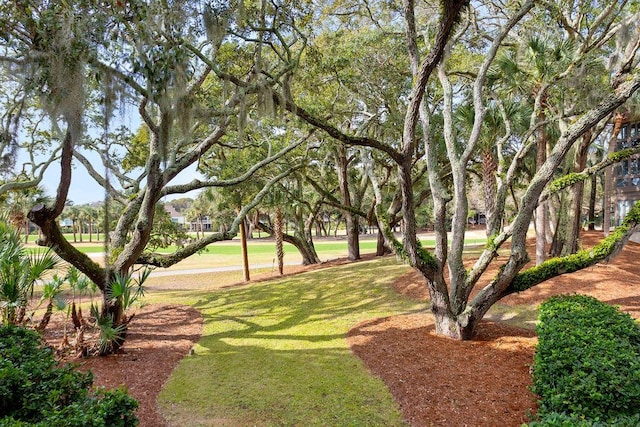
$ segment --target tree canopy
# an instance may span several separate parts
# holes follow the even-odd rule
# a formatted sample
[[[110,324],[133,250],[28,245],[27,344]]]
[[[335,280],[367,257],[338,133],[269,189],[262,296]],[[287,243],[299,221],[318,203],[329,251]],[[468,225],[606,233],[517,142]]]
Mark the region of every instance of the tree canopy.
[[[251,210],[295,200],[288,208],[302,240],[296,241],[313,257],[310,229],[325,207],[338,210],[347,223],[351,258],[355,259],[361,218],[378,225],[386,244],[424,275],[439,333],[461,339],[472,337],[482,316],[500,298],[572,269],[582,268],[612,255],[638,226],[635,207],[621,228],[594,251],[556,258],[527,270],[526,237],[534,217],[542,256],[551,225],[576,223],[575,218],[555,221],[560,192],[611,165],[609,158],[585,170],[587,150],[608,132],[615,113],[627,109],[640,85],[638,2],[534,1],[345,2],[338,0],[124,2],[84,0],[57,2],[11,0],[0,6],[1,119],[0,138],[1,172],[0,193],[37,186],[51,163],[60,164],[61,176],[54,200],[32,206],[28,217],[42,229],[43,243],[90,277],[105,292],[115,274],[127,272],[135,265],[170,266],[216,241],[233,238]],[[213,188],[230,223],[169,254],[153,253],[151,242],[158,203],[166,196]],[[101,267],[73,247],[60,232],[58,220],[66,204],[74,167],[83,167],[103,189],[109,237],[107,266]],[[488,244],[472,268],[463,263],[463,247],[469,212],[478,202],[485,211]],[[436,249],[425,251],[416,235],[428,217],[436,235]],[[509,240],[508,256],[493,279],[481,285],[479,280]],[[176,183],[181,172],[195,167],[202,176],[187,183]],[[117,316],[121,307],[106,299],[104,312]],[[15,166],[19,149],[29,158],[18,172]],[[400,241],[391,231],[392,224],[403,223]],[[573,193],[579,209],[582,191]],[[471,195],[480,184],[483,197]]]

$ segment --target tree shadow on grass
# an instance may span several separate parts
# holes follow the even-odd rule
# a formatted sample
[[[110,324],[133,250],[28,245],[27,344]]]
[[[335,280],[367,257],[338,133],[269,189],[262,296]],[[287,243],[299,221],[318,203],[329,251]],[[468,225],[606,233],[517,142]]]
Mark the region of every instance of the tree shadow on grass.
[[[195,305],[205,317],[205,329],[193,355],[183,360],[172,376],[163,399],[169,417],[177,419],[192,412],[201,417],[228,420],[228,424],[341,425],[401,425],[401,417],[388,391],[378,379],[371,376],[349,349],[345,338],[349,328],[366,319],[425,309],[424,303],[412,301],[395,293],[390,285],[393,277],[407,268],[390,259],[311,272],[280,280],[227,289],[202,295]]]
[[[388,260],[385,264],[374,261],[372,265],[362,263],[302,274],[294,277],[245,287],[228,289],[203,296],[194,306],[202,312],[208,324],[227,323],[221,331],[214,326],[211,333],[218,338],[230,337],[284,339],[300,339],[313,341],[328,340],[344,337],[349,327],[361,321],[391,313],[421,310],[426,308],[424,303],[414,302],[395,293],[389,284],[393,276],[405,267]]]
[[[246,338],[217,334],[204,336],[195,348],[195,354],[184,359],[174,372],[161,394],[160,403],[164,414],[170,421],[184,425],[207,425],[206,420],[225,420],[221,425],[291,425],[320,426],[331,425],[401,426],[402,418],[389,392],[379,380],[371,376],[346,346],[344,333],[321,339],[330,341],[329,346],[297,346],[300,337],[278,337],[266,342],[260,337]]]

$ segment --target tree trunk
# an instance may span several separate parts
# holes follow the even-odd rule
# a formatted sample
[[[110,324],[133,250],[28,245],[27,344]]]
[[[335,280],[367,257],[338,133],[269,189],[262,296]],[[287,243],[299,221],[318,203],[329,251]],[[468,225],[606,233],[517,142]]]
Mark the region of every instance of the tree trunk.
[[[242,221],[239,228],[240,228],[241,245],[242,255],[243,266],[244,280],[246,282],[250,281],[249,266],[248,258],[247,241],[245,223],[245,221]]]
[[[44,331],[46,327],[49,323],[53,312],[53,304],[50,300],[44,313],[43,317],[35,329],[39,332],[41,333]]]
[[[556,257],[562,254],[566,246],[571,222],[570,217],[570,213],[572,202],[570,195],[562,193],[558,198],[559,200],[559,215],[556,215],[554,225],[555,229],[553,235],[551,244],[548,252],[550,257]]]
[[[436,334],[448,337],[457,340],[471,340],[475,334],[477,325],[480,319],[470,318],[460,315],[455,315],[451,310],[447,302],[447,296],[438,292],[430,291],[431,306],[431,310],[434,316],[435,330]]]
[[[302,256],[303,260],[301,264],[306,265],[318,264],[321,262],[318,256],[314,246],[312,242],[309,242],[296,236],[292,236],[293,238],[291,241],[285,240],[289,243],[293,244],[298,250]]]
[[[347,215],[346,220],[347,243],[348,245],[348,259],[352,261],[357,260],[361,258],[359,246],[359,222],[357,217],[351,213]]]
[[[579,241],[582,218],[582,204],[584,192],[584,180],[573,185],[572,192],[572,204],[569,211],[569,225],[565,248],[562,251],[561,255],[568,255],[577,252],[579,245]],[[591,143],[591,132],[587,132],[584,136],[580,144],[577,149],[574,161],[574,172],[581,172],[585,169],[587,161],[588,150]]]
[[[597,179],[598,177],[595,173],[591,178],[590,195],[589,200],[588,223],[588,230],[592,231],[595,230],[595,225],[596,219],[595,212],[597,193]]]
[[[71,309],[71,318],[75,329],[79,329],[82,325],[81,316],[78,311],[75,300],[72,302]]]
[[[611,224],[611,198],[613,190],[613,166],[609,166],[605,170],[604,197],[603,208],[603,232],[605,236],[608,236]],[[616,114],[614,117],[614,124],[611,137],[609,141],[607,153],[610,154],[614,153],[616,146],[616,141],[625,118],[624,114]]]
[[[546,260],[546,232],[548,225],[548,214],[545,202],[539,204],[536,210],[535,220],[536,242],[536,265],[539,265]],[[537,135],[537,144],[536,171],[540,170],[546,160],[547,140],[547,136],[544,123],[546,120],[546,114],[544,110],[545,101],[541,101],[542,106],[537,116],[537,120],[540,125]]]
[[[495,174],[498,168],[498,164],[492,152],[492,148],[484,149],[482,155],[483,188],[485,209],[486,225],[485,230],[488,238],[498,229],[497,221],[496,208],[496,202],[497,186]]]
[[[342,197],[342,202],[344,207],[343,214],[345,219],[348,250],[348,259],[353,261],[360,259],[359,239],[359,222],[357,217],[351,209],[352,205],[349,187],[348,172],[348,166],[349,162],[347,155],[346,149],[342,144],[337,148],[336,155],[336,166],[340,190]]]
[[[252,223],[253,228],[256,228],[257,228],[258,233],[258,239],[262,238],[261,237],[261,230],[258,228],[257,227],[257,223],[259,222],[260,213],[258,209],[256,209]]]
[[[111,319],[111,324],[113,328],[118,328],[119,332],[111,339],[100,347],[99,355],[103,356],[115,353],[120,349],[125,342],[128,330],[128,320],[124,312],[124,308],[121,300],[114,301],[107,298],[107,293],[103,291],[102,294],[103,298],[100,316],[104,319]]]
[[[546,229],[548,225],[548,215],[546,207],[546,203],[541,203],[536,210],[535,224],[536,240],[536,265],[539,265],[546,260]]]
[[[383,233],[378,224],[376,224],[377,230],[376,255],[377,256],[383,256],[392,252],[390,249],[387,245],[385,241]]]
[[[107,292],[102,292],[102,299],[101,316],[106,316],[111,317],[114,326],[118,326],[126,323],[126,319],[123,306],[121,300],[113,300],[108,297]]]
[[[280,275],[284,274],[283,273],[283,260],[284,256],[283,243],[282,216],[282,212],[280,207],[277,207],[275,212],[274,225],[274,233],[276,250],[276,254],[278,265],[278,270]]]
[[[549,253],[551,257],[564,256],[575,253],[579,247],[579,241],[582,218],[582,206],[584,191],[584,181],[579,181],[572,186],[566,193],[563,192],[561,196],[561,202],[556,223],[556,228]],[[587,132],[583,137],[574,154],[571,166],[568,172],[575,173],[580,173],[585,169],[587,161],[588,150],[591,143],[591,132]]]
[[[305,265],[317,264],[321,262],[318,256],[312,241],[308,241],[298,236],[289,235],[286,232],[282,233],[283,241],[291,244],[296,247],[302,257],[302,264]],[[275,230],[267,224],[260,222],[256,226],[271,235],[275,235]]]

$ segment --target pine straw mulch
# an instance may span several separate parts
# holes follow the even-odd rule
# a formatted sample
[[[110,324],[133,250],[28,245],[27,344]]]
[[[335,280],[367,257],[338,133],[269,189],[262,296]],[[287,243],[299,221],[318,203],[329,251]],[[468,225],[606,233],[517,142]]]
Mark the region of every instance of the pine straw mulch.
[[[140,421],[140,426],[162,426],[167,425],[157,408],[156,403],[159,392],[175,367],[191,350],[193,346],[201,337],[203,322],[201,314],[194,308],[180,305],[150,304],[137,311],[129,326],[126,342],[119,353],[103,357],[95,356],[80,359],[69,355],[62,359],[78,365],[79,369],[92,371],[94,378],[94,386],[110,388],[125,386],[129,392],[139,403],[136,413]],[[54,318],[45,331],[45,341],[57,350],[63,340],[63,322]]]
[[[529,420],[528,415],[536,411],[536,397],[527,389],[531,384],[530,368],[532,364],[537,340],[534,331],[489,321],[481,321],[475,340],[460,342],[435,335],[432,317],[426,313],[392,317],[365,322],[350,331],[348,339],[353,351],[374,374],[382,378],[399,404],[406,419],[412,426],[518,426]],[[593,296],[607,303],[616,305],[636,318],[640,318],[640,244],[630,242],[612,262],[594,266],[579,272],[560,276],[519,294],[512,295],[501,300],[500,305],[538,305],[552,295],[580,293]],[[416,298],[427,300],[428,296],[423,280],[418,272],[412,271],[395,281],[394,286],[398,292]],[[586,247],[592,247],[601,237],[601,233],[584,233],[580,242]],[[496,269],[487,272],[485,276],[492,277]]]
[[[368,321],[354,327],[348,335],[348,341],[354,353],[361,358],[370,371],[385,382],[402,410],[406,420],[414,426],[517,426],[528,420],[527,414],[536,410],[536,399],[528,390],[531,380],[530,372],[536,341],[534,331],[483,320],[473,341],[461,342],[435,336],[432,318],[426,313],[397,316]],[[122,353],[106,357],[80,359],[81,368],[93,370],[96,385],[110,387],[125,385],[140,404],[138,415],[142,426],[161,426],[166,424],[156,407],[158,393],[173,369],[198,340],[202,330],[202,318],[194,308],[172,305],[151,305],[138,312],[130,326],[128,338]],[[640,244],[629,243],[618,257],[611,263],[592,267],[581,272],[562,276],[528,291],[505,298],[500,303],[511,305],[536,305],[552,295],[563,293],[580,293],[592,295],[608,303],[618,305],[636,318],[640,318]],[[393,284],[399,292],[418,298],[427,299],[423,283],[417,273],[409,272]],[[592,244],[599,235],[589,234],[582,238],[586,247]],[[296,272],[306,269],[297,267]]]

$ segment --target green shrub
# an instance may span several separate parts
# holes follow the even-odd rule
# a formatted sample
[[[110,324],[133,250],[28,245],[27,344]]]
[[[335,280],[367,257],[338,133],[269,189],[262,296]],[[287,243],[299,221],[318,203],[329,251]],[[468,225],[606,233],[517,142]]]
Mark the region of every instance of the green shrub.
[[[575,414],[570,415],[563,413],[554,413],[547,413],[541,420],[530,423],[528,427],[636,427],[640,426],[640,415],[636,414],[632,416],[623,416],[611,418],[605,421],[588,419],[583,416]]]
[[[42,346],[40,336],[34,331],[14,326],[0,327],[0,415],[0,426],[20,426],[24,425],[55,426],[135,426],[139,422],[133,413],[137,406],[137,402],[121,389],[110,391],[100,390],[93,394],[89,392],[93,379],[92,373],[76,371],[71,365],[58,366],[51,350]]]
[[[549,425],[600,425],[592,423],[602,422],[606,425],[619,421],[621,426],[638,424],[624,424],[640,413],[640,327],[630,316],[591,297],[574,295],[553,297],[540,306],[538,330],[539,342],[536,352],[533,372],[534,380],[533,390],[540,398],[538,415]],[[579,419],[591,424],[575,424]]]

